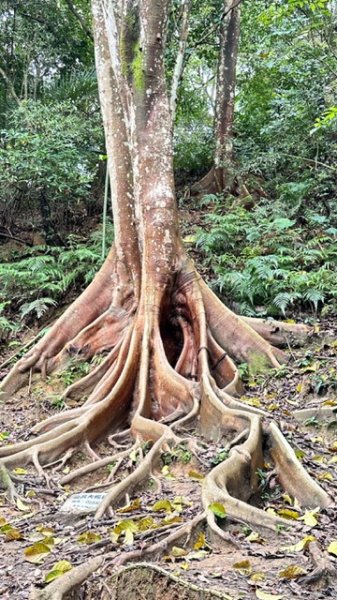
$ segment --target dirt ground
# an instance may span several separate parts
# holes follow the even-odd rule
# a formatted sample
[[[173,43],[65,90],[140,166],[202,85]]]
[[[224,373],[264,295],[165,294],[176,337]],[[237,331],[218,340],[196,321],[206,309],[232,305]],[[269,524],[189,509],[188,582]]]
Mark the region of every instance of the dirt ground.
[[[186,543],[183,537],[175,546],[137,560],[138,565],[128,561],[121,567],[116,567],[114,559],[164,539],[166,535],[201,512],[200,494],[203,476],[213,465],[226,458],[224,438],[215,444],[204,441],[198,433],[198,424],[194,423],[185,436],[198,436],[201,446],[197,457],[192,455],[183,447],[162,454],[160,463],[144,487],[131,491],[120,510],[97,522],[89,515],[62,512],[61,507],[72,493],[82,491],[106,491],[116,461],[69,484],[61,485],[60,480],[73,470],[91,461],[82,448],[64,465],[56,465],[48,470],[49,482],[38,476],[33,468],[23,466],[14,470],[14,483],[18,494],[13,505],[9,503],[4,489],[0,496],[0,598],[27,600],[33,587],[44,588],[46,576],[59,561],[68,561],[73,567],[100,553],[105,557],[102,567],[86,581],[80,590],[73,593],[71,598],[131,600],[205,599],[222,598],[237,600],[244,598],[259,598],[263,600],[337,598],[335,572],[337,558],[327,547],[337,539],[336,507],[314,512],[311,516],[281,489],[269,463],[260,474],[260,495],[251,502],[289,518],[289,527],[272,535],[267,531],[253,532],[246,523],[233,523],[227,518],[219,519],[219,524],[229,535],[229,542],[219,544],[201,524]],[[334,499],[337,488],[337,419],[322,422],[320,412],[299,423],[295,411],[303,408],[337,406],[337,331],[328,320],[318,324],[319,333],[306,348],[289,349],[289,362],[279,371],[271,371],[263,376],[253,376],[242,370],[246,390],[242,400],[247,403],[262,408],[276,421],[308,471]],[[75,367],[41,381],[37,379],[0,408],[0,444],[8,444],[25,439],[31,427],[42,419],[66,408],[60,397],[62,391],[78,373]],[[113,482],[127,474],[140,457],[131,450],[123,460]],[[103,441],[93,449],[101,457],[113,455],[121,450]],[[332,573],[319,572],[317,581],[313,576],[318,558]],[[36,543],[43,543],[43,552],[26,553]],[[294,521],[303,525],[294,531]]]

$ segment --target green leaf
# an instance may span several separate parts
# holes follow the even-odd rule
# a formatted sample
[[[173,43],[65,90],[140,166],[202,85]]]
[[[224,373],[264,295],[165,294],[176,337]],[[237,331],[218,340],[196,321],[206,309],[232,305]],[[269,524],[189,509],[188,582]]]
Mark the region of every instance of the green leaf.
[[[223,504],[216,502],[212,503],[207,507],[216,515],[216,516],[223,519],[226,518],[226,510]]]
[[[62,560],[56,563],[55,563],[51,570],[45,576],[45,582],[48,583],[63,575],[65,573],[69,571],[73,568],[72,564],[68,561],[66,560]]]

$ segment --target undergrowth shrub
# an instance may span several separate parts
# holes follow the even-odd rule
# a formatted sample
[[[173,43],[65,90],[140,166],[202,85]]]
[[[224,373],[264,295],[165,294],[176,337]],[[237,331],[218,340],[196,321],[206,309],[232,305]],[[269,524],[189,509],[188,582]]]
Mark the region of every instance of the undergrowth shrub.
[[[2,283],[0,294],[0,329],[2,325],[1,318],[8,320],[7,316],[16,312],[22,321],[26,322],[41,318],[52,308],[63,302],[71,291],[77,292],[91,281],[102,263],[102,232],[97,230],[92,233],[87,241],[80,239],[74,235],[69,236],[67,248],[36,246],[23,255],[14,250],[9,260],[0,264],[0,279]],[[107,248],[111,242],[113,235],[111,222],[107,229]],[[2,317],[1,306],[6,314]],[[7,324],[7,328],[12,326]]]
[[[197,243],[204,253],[205,259],[216,275],[214,286],[222,295],[238,304],[241,312],[247,315],[286,316],[289,310],[310,309],[317,313],[326,302],[330,302],[330,310],[337,311],[337,229],[327,216],[306,209],[301,215],[301,224],[294,218],[290,218],[265,204],[259,206],[250,212],[239,206],[227,210],[219,199],[215,212],[206,217],[206,231],[199,232]]]

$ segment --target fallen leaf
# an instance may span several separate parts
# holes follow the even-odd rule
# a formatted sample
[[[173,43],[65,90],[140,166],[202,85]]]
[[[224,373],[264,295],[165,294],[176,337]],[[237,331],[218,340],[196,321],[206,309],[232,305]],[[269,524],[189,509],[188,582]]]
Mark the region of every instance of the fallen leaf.
[[[260,600],[281,600],[283,599],[283,595],[278,595],[267,593],[259,589],[256,589],[256,597]]]
[[[116,510],[117,513],[127,513],[132,512],[141,508],[141,505],[142,503],[140,498],[138,498],[136,499],[130,503]]]
[[[152,510],[156,512],[172,512],[173,508],[173,507],[170,501],[166,499],[164,500],[159,500],[152,506]]]
[[[86,544],[89,545],[97,542],[101,540],[101,535],[91,531],[87,531],[82,533],[78,536],[77,541],[82,544]]]
[[[179,547],[173,546],[171,550],[171,555],[176,558],[182,557],[187,555],[187,551],[184,549]]]
[[[306,511],[305,514],[298,520],[303,520],[305,524],[306,525],[310,527],[315,527],[318,523],[316,516],[319,510],[319,508],[315,508],[314,510],[310,511]]]
[[[317,477],[317,479],[322,480],[333,481],[333,475],[329,472],[321,472]]]
[[[194,470],[190,470],[188,473],[189,479],[190,477],[193,481],[194,480],[200,481],[204,479],[204,475],[200,473],[199,472]]]
[[[32,508],[30,506],[26,504],[18,497],[16,501],[17,508],[21,511],[26,512],[24,511],[28,511]]]
[[[137,523],[131,519],[127,520],[123,520],[115,526],[111,532],[111,536],[113,541],[117,542],[122,534],[124,534],[124,544],[128,545],[132,544],[134,540],[134,534],[138,532],[139,528]]]
[[[261,572],[256,572],[252,574],[249,580],[249,581],[253,583],[260,582],[265,580],[265,574]]]
[[[279,577],[288,580],[295,579],[307,573],[307,572],[303,567],[295,565],[290,565],[278,573]]]
[[[5,539],[8,541],[19,540],[23,539],[23,537],[20,531],[16,528],[9,524],[6,524],[2,526],[1,525],[0,532],[5,535]]]
[[[332,541],[329,545],[327,549],[327,550],[329,553],[334,555],[337,556],[337,541]]]
[[[259,533],[252,531],[246,538],[246,540],[252,543],[256,543],[261,544],[265,543],[265,540],[261,537]]]
[[[18,467],[14,469],[13,472],[18,475],[23,475],[27,474],[27,470],[21,467]]]
[[[287,519],[297,520],[299,517],[300,516],[298,512],[287,508],[285,508],[277,511],[278,515],[279,515]]]
[[[67,572],[73,568],[72,564],[68,561],[67,560],[63,560],[54,564],[54,565],[51,570],[46,574],[45,578],[45,582],[48,583],[54,580],[60,576]]]
[[[245,574],[250,574],[252,571],[252,567],[250,561],[247,559],[240,561],[233,564],[232,566],[235,570],[236,569]]]
[[[297,552],[307,548],[307,547],[310,543],[311,542],[316,540],[315,536],[309,535],[307,536],[306,536],[302,539],[296,544],[292,546],[282,548],[282,550],[285,550],[291,552]]]
[[[51,546],[42,541],[35,543],[29,547],[24,550],[25,560],[32,563],[37,564],[41,563],[47,554],[49,554],[52,548]]]
[[[215,515],[222,519],[226,518],[226,510],[223,504],[216,502],[212,502],[208,507]]]
[[[198,537],[196,541],[193,546],[194,550],[199,550],[203,548],[209,548],[209,545],[206,540],[205,534],[202,532],[201,532]]]

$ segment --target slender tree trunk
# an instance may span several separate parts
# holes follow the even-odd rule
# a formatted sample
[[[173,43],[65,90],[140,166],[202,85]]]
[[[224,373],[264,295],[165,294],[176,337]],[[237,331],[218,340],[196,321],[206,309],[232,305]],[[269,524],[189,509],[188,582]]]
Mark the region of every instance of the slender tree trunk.
[[[240,6],[236,0],[226,0],[224,5],[225,15],[222,23],[220,35],[220,50],[218,67],[216,97],[215,108],[215,137],[216,143],[214,159],[215,176],[220,190],[226,187],[228,180],[227,174],[229,169],[232,165],[233,157],[233,129],[235,98],[236,70],[240,31]]]
[[[136,449],[142,441],[151,441],[151,449],[130,474],[111,487],[96,512],[97,519],[148,478],[163,448],[180,443],[179,429],[192,422],[206,438],[220,440],[225,434],[239,450],[234,447],[228,459],[211,470],[205,478],[200,502],[201,514],[179,528],[179,536],[204,519],[219,538],[224,538],[210,507],[214,502],[223,503],[231,519],[248,522],[254,526],[274,529],[289,522],[249,505],[249,499],[258,489],[257,469],[264,466],[264,450],[268,449],[281,483],[303,506],[328,506],[332,500],[307,474],[275,424],[264,424],[261,412],[242,403],[232,396],[240,393],[239,373],[234,360],[253,364],[254,368],[277,367],[285,355],[271,344],[284,341],[282,333],[297,335],[299,329],[288,324],[245,321],[226,308],[202,280],[186,255],[179,233],[172,164],[172,126],[164,69],[165,39],[169,0],[144,0],[92,0],[97,72],[108,156],[114,188],[113,203],[115,242],[104,264],[92,283],[55,323],[51,329],[8,374],[2,385],[3,400],[29,381],[33,373],[44,375],[67,364],[69,357],[90,361],[93,356],[105,352],[104,359],[97,365],[92,364],[89,374],[67,388],[63,397],[88,398],[75,408],[53,415],[32,429],[36,437],[0,448],[0,457],[5,467],[32,463],[42,475],[41,463],[47,466],[82,447],[92,457],[91,445],[110,431],[124,427],[123,436],[132,435]],[[97,460],[61,478],[61,485],[102,465],[102,460]],[[79,579],[75,568],[66,578],[68,590]],[[195,442],[192,437],[188,447],[195,452]],[[308,332],[302,326],[300,336]]]
[[[215,107],[214,132],[215,142],[214,165],[208,174],[194,186],[193,191],[198,192],[217,193],[230,188],[232,184],[230,173],[233,162],[233,129],[235,98],[236,72],[237,60],[240,32],[240,3],[236,0],[224,0],[224,10],[220,33],[220,46],[218,62]]]
[[[180,34],[178,50],[172,80],[170,96],[170,106],[172,123],[174,124],[175,118],[179,85],[184,71],[184,61],[187,44],[191,6],[193,0],[183,0],[182,9],[182,13]]]

